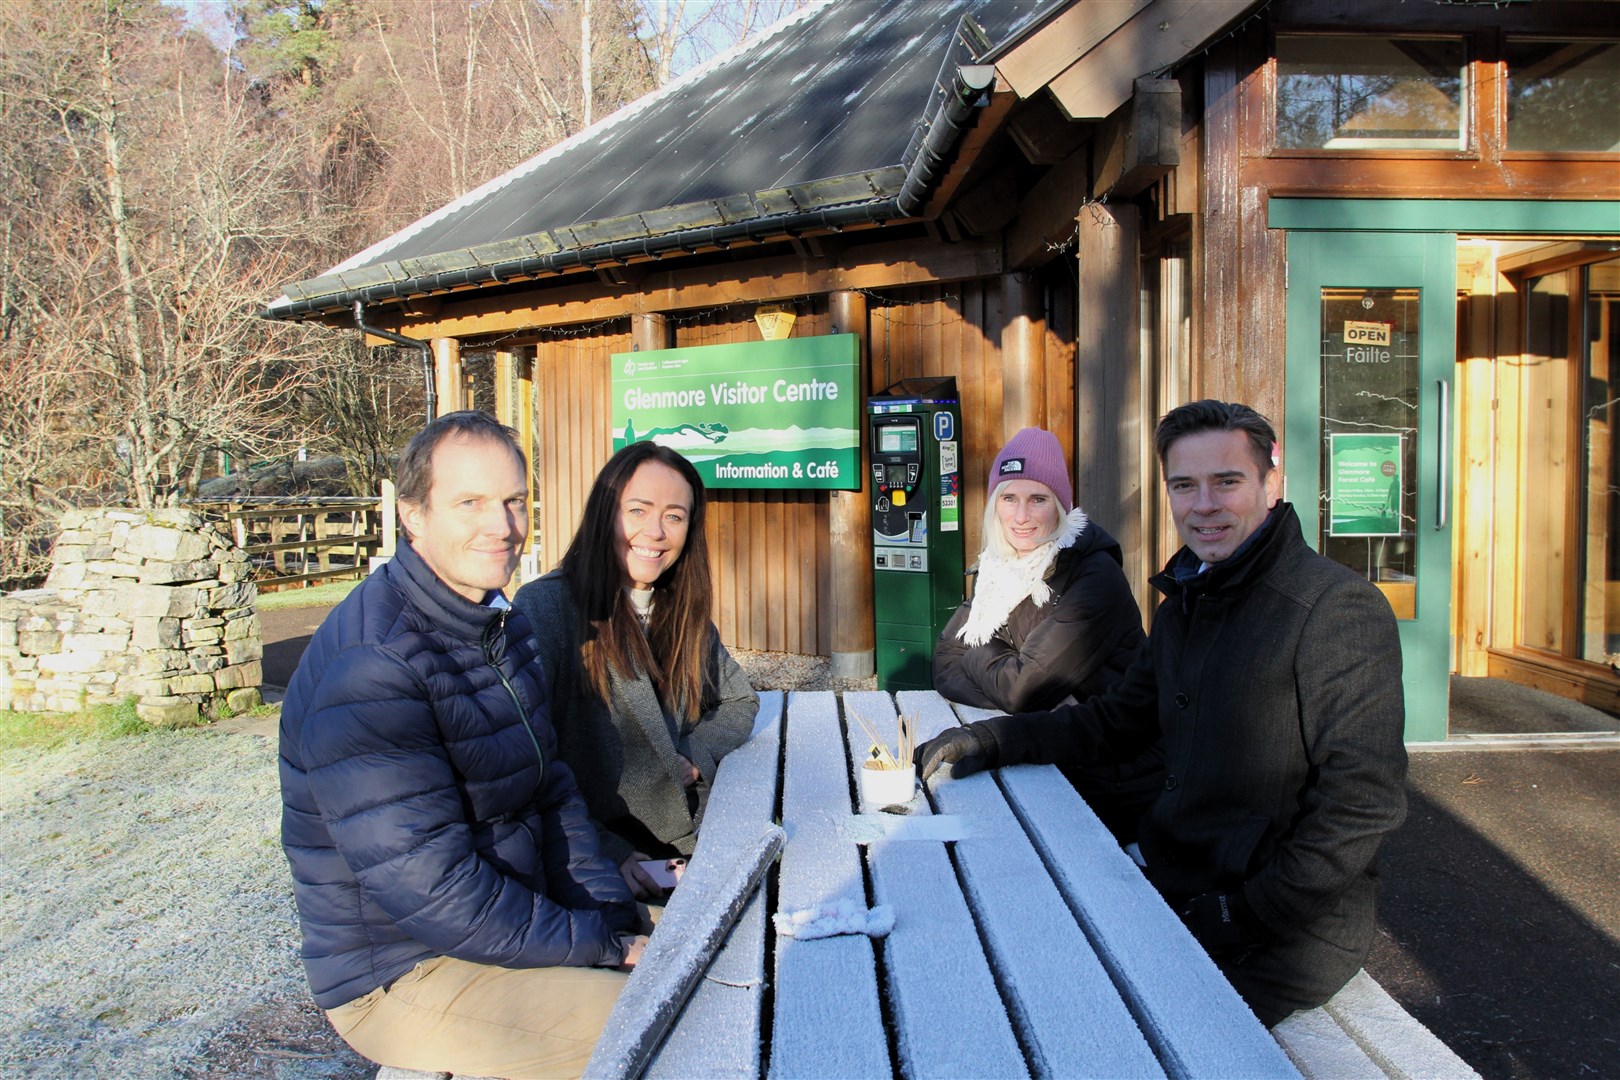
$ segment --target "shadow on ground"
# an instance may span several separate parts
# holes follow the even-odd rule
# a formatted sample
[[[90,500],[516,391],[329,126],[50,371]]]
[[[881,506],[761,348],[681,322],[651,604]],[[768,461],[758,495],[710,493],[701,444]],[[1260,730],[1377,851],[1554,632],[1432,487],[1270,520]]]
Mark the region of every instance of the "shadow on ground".
[[[183,1080],[239,1080],[250,1077],[280,1080],[372,1080],[378,1067],[359,1056],[345,1044],[328,1023],[323,1012],[304,994],[293,1000],[263,1002],[252,1007],[203,1045],[187,1068],[180,1075]]]
[[[1407,822],[1379,852],[1383,881],[1379,912],[1381,933],[1366,968],[1402,1005],[1486,1078],[1620,1077],[1620,872],[1615,840],[1620,820],[1613,793],[1620,790],[1620,751],[1453,752],[1413,755]]]
[[[266,684],[284,688],[290,679],[313,635],[305,635],[300,637],[265,643],[262,662]]]
[[[1450,680],[1450,706],[1449,729],[1451,735],[1527,735],[1547,733],[1595,732],[1620,732],[1620,719],[1583,703],[1496,678],[1453,676]]]

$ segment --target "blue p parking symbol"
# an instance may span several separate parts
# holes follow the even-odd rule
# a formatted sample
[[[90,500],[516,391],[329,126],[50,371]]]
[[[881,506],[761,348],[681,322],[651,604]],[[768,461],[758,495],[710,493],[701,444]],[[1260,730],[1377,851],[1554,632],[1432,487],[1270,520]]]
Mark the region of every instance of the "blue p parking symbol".
[[[939,412],[934,414],[933,419],[934,438],[938,441],[946,441],[953,438],[954,430],[954,418],[952,414],[947,412]]]

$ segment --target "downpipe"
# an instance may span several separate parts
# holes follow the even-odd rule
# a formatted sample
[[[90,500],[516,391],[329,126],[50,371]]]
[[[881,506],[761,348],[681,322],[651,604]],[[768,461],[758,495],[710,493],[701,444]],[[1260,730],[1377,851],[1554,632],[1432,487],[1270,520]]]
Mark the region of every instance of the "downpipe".
[[[356,328],[363,333],[380,337],[399,345],[419,349],[422,355],[425,395],[425,426],[437,418],[437,399],[434,374],[434,365],[431,345],[425,341],[408,337],[383,328],[371,326],[365,323],[363,302],[357,299],[353,304],[353,312]]]

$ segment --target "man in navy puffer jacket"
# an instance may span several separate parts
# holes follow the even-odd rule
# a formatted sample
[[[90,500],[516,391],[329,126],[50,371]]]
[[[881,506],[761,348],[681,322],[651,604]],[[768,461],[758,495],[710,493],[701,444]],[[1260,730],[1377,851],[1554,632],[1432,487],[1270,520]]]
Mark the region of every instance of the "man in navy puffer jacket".
[[[511,1077],[577,1075],[583,1069],[630,966],[641,954],[637,909],[615,865],[602,855],[571,773],[559,759],[531,629],[500,593],[515,567],[527,527],[526,464],[511,432],[483,413],[461,412],[437,419],[413,439],[401,458],[398,502],[406,534],[392,560],[340,603],[314,636],[288,689],[279,732],[284,848],[292,870],[303,937],[302,957],[316,1000],[351,1047],[380,1064],[421,1070]]]

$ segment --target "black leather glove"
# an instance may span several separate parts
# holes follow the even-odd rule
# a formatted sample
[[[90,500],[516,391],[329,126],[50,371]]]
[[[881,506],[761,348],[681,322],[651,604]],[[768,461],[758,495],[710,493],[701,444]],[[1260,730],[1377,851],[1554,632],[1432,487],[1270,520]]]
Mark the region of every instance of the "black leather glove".
[[[944,764],[951,763],[950,778],[961,778],[986,769],[996,767],[997,749],[994,737],[979,723],[952,728],[918,746],[912,757],[920,780],[925,782]]]
[[[1265,930],[1241,891],[1227,892],[1207,892],[1193,897],[1179,913],[1181,919],[1210,954],[1229,953],[1254,947],[1264,940]]]

